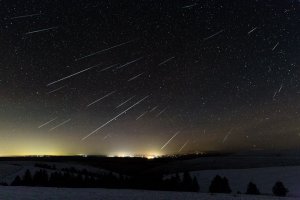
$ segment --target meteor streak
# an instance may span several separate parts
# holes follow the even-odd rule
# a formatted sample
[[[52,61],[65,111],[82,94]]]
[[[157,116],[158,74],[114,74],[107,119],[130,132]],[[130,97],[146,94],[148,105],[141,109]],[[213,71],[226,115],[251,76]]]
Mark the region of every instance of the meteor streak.
[[[144,57],[140,57],[140,58],[134,60],[126,63],[116,68],[119,69],[120,69],[131,64],[136,62],[142,59]]]
[[[40,13],[36,13],[38,14],[33,14],[18,16],[10,18],[11,19],[19,19],[24,18],[38,16],[42,14]]]
[[[276,91],[275,92],[273,96],[273,100],[275,100],[275,96],[276,98],[277,94],[278,96],[281,91],[283,87],[283,84],[281,84],[279,89]]]
[[[249,35],[257,29],[257,27],[254,28],[248,32],[248,36]]]
[[[89,107],[94,104],[102,100],[103,99],[108,97],[114,93],[116,92],[114,91],[111,92],[100,98],[87,105],[86,107]]]
[[[67,76],[60,79],[47,84],[47,86],[49,86],[62,81],[70,78],[77,75],[89,70],[94,68],[100,65],[96,65],[91,67],[90,67],[80,71]]]
[[[58,27],[57,25],[56,27],[52,27],[44,29],[43,29],[32,31],[25,33],[27,35],[37,33],[51,30],[59,28]]]
[[[204,41],[212,38],[218,35],[223,32],[224,32],[224,28],[223,30],[221,30],[214,34],[210,36],[203,39]]]
[[[167,108],[165,108],[159,112],[155,117],[159,117],[161,114],[165,112]]]
[[[148,111],[146,111],[144,112],[135,119],[137,120],[143,117]]]
[[[158,64],[158,66],[160,66],[174,59],[176,57],[172,57],[170,58],[169,58]]]
[[[69,119],[65,121],[50,129],[49,128],[49,132],[54,130],[59,127],[62,126],[72,120],[70,119]]]
[[[232,127],[228,133],[227,133],[223,139],[223,143],[225,143],[228,138],[232,133],[233,128]]]
[[[189,140],[187,140],[182,146],[179,150],[178,153],[182,151],[181,150],[189,143]]]
[[[151,112],[155,111],[158,107],[159,106],[156,106],[152,108],[149,112]]]
[[[111,65],[107,67],[102,69],[101,72],[104,71],[105,71],[116,66],[117,65],[119,64],[114,64],[112,65]]]
[[[117,108],[121,107],[123,105],[128,102],[135,97],[135,95],[131,97],[120,104],[115,108]]]
[[[145,72],[141,73],[129,79],[128,78],[128,82],[132,81],[133,80],[144,74],[144,73]]]
[[[66,85],[65,85],[63,86],[62,86],[51,91],[46,94],[50,94],[60,90],[66,87]]]
[[[193,7],[199,4],[195,3],[193,4],[182,7],[184,9]]]
[[[277,44],[272,48],[272,51],[274,51],[277,47],[279,44],[279,42],[275,43]]]
[[[54,118],[46,122],[38,127],[39,128],[43,128],[41,127],[45,126],[53,121],[57,119],[57,118],[58,117]]]
[[[161,150],[165,148],[173,138],[174,138],[181,132],[180,131],[176,132],[162,147],[161,146]]]
[[[281,84],[279,89],[277,93],[280,93],[283,87],[283,84]]]
[[[135,40],[131,40],[123,43],[118,44],[114,46],[112,46],[108,48],[98,51],[95,52],[85,56],[75,59],[75,61],[77,61],[93,56],[97,54],[99,54],[112,49],[122,46],[126,44],[132,43],[132,42],[137,40],[135,39],[133,39]]]

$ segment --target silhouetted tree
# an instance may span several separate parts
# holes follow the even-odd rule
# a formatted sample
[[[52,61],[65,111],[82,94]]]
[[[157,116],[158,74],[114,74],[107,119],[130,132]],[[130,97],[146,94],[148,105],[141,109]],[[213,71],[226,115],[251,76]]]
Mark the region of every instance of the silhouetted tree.
[[[214,193],[219,193],[221,190],[222,178],[218,175],[216,175],[214,179],[212,181],[209,188],[209,192]]]
[[[22,181],[22,185],[29,186],[31,186],[33,184],[31,172],[27,169],[23,177]]]
[[[287,187],[286,189],[284,185],[281,181],[277,181],[279,182],[276,182],[272,189],[274,195],[277,196],[286,196],[288,192],[288,191]]]
[[[193,178],[192,187],[192,191],[198,192],[200,189],[198,182],[196,177]]]
[[[56,187],[63,187],[62,174],[59,172],[53,172],[55,173],[51,173],[49,180],[49,186]]]
[[[231,193],[231,188],[230,188],[228,179],[225,177],[223,177],[222,181],[223,191],[221,192],[226,193]]]
[[[187,191],[191,191],[193,188],[193,181],[189,173],[188,172],[184,172],[183,176],[182,185],[182,190]]]
[[[259,194],[260,194],[260,193],[257,187],[254,183],[250,182],[249,181],[249,185],[248,183],[246,194],[257,194],[255,195]]]
[[[210,186],[209,188],[209,192],[214,193],[231,193],[231,191],[228,180],[226,177],[221,178],[218,174],[212,181]]]
[[[46,170],[38,170],[40,171],[36,171],[33,177],[33,185],[40,186],[47,186],[48,184],[48,174]]]
[[[178,174],[177,174],[174,176],[169,177],[171,178],[165,179],[164,183],[164,187],[163,189],[170,191],[174,191],[178,190],[177,191],[181,189],[181,180]]]
[[[178,173],[177,172],[173,180],[174,182],[173,181],[174,185],[174,190],[179,190],[181,186],[181,179]]]

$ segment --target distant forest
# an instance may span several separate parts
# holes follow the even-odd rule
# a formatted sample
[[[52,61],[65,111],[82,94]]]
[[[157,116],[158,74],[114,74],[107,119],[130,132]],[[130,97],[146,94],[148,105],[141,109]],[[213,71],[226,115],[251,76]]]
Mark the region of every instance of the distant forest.
[[[196,178],[191,176],[188,172],[184,173],[182,179],[178,174],[164,179],[164,175],[150,176],[142,175],[138,175],[131,177],[123,175],[112,173],[100,173],[102,174],[87,171],[86,169],[78,170],[72,167],[68,168],[64,168],[59,170],[56,169],[55,165],[39,164],[34,165],[40,168],[44,168],[37,171],[33,174],[27,169],[23,176],[16,176],[14,180],[11,184],[13,186],[27,186],[50,187],[60,187],[83,188],[122,188],[156,190],[179,191],[188,191],[195,192],[199,191],[199,186]],[[52,172],[49,171],[56,170]]]
[[[114,173],[100,173],[91,172],[85,169],[79,170],[73,167],[57,169],[55,165],[41,164],[35,164],[35,167],[42,168],[34,172],[33,175],[28,168],[23,176],[16,176],[11,185],[12,186],[60,187],[79,188],[98,188],[131,189],[159,190],[164,191],[176,191],[199,192],[200,188],[196,177],[192,177],[189,172],[184,172],[182,176],[176,174],[171,176],[159,175],[143,175],[127,176]],[[229,184],[229,180],[227,178],[216,175],[210,184],[208,193],[231,193],[232,191]],[[287,196],[288,190],[281,181],[277,181],[271,190],[275,196]],[[252,181],[247,186],[245,194],[252,194],[257,195],[261,194],[257,187]],[[241,191],[236,193],[241,194]]]

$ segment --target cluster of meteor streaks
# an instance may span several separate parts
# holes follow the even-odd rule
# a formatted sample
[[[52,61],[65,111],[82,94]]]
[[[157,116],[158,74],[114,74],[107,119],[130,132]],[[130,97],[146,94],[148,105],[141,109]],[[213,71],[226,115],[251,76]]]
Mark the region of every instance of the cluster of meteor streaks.
[[[23,148],[30,143],[32,150],[36,146],[51,147],[55,151],[91,154],[105,154],[109,155],[113,152],[129,152],[140,154],[147,152],[157,152],[161,154],[193,153],[201,151],[231,151],[266,149],[297,148],[300,143],[299,131],[300,127],[300,55],[300,2],[296,0],[278,1],[237,1],[197,0],[183,1],[179,0],[167,1],[163,0],[147,1],[132,0],[125,3],[120,1],[77,0],[76,4],[67,0],[55,1],[40,0],[29,3],[25,1],[2,1],[0,11],[2,15],[0,37],[1,56],[0,99],[0,143],[1,149],[7,149],[7,154],[14,148]]]
[[[143,98],[128,108],[120,113],[116,116],[111,119],[96,129],[81,139],[84,140],[86,139],[97,132],[110,123],[114,120],[115,120],[119,117],[127,112],[136,106],[149,97],[150,96],[147,96]]]

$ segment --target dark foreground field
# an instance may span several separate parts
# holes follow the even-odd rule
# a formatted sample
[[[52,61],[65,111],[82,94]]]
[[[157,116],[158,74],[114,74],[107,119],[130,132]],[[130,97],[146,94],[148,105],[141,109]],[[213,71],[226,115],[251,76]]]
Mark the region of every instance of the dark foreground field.
[[[177,157],[166,157],[153,159],[139,158],[127,158],[95,156],[90,156],[86,157],[78,156],[11,157],[4,157],[0,158],[0,183],[5,183],[11,185],[17,176],[23,178],[27,171],[31,171],[31,178],[37,180],[37,172],[46,172],[48,177],[49,182],[29,183],[24,184],[36,188],[39,186],[50,187],[70,187],[74,188],[74,196],[78,190],[85,194],[89,190],[77,189],[83,187],[90,188],[94,188],[93,192],[97,192],[101,191],[105,194],[109,193],[110,189],[104,190],[99,188],[117,188],[122,190],[124,194],[130,195],[126,189],[131,189],[177,191],[191,191],[190,188],[185,188],[184,172],[188,173],[190,177],[196,180],[199,188],[192,190],[204,193],[209,192],[209,187],[213,178],[217,175],[227,178],[231,189],[231,195],[239,193],[245,194],[247,185],[251,181],[256,184],[262,195],[266,195],[271,198],[272,192],[272,188],[275,182],[282,181],[289,190],[288,197],[300,197],[300,187],[299,183],[300,177],[300,157],[296,154],[272,154],[255,155],[251,154],[229,154],[193,155],[189,155]],[[15,187],[5,186],[0,190],[7,191],[7,195],[13,195],[13,191]],[[145,199],[146,192],[133,192],[140,195],[138,199]],[[28,187],[17,187],[24,192],[31,192]],[[201,200],[202,196],[186,193],[186,195],[196,197]],[[221,199],[226,199],[233,196],[226,196],[220,196]],[[50,194],[52,189],[43,189]],[[98,179],[105,181],[100,182],[94,181]],[[63,189],[57,191],[63,193]],[[14,185],[25,185],[18,183]],[[53,177],[57,177],[54,182]],[[156,195],[153,191],[151,194]],[[174,181],[178,183],[174,185]],[[171,188],[168,186],[173,184]],[[172,193],[164,193],[169,195]],[[254,199],[261,199],[261,197]]]

